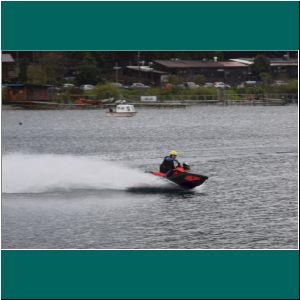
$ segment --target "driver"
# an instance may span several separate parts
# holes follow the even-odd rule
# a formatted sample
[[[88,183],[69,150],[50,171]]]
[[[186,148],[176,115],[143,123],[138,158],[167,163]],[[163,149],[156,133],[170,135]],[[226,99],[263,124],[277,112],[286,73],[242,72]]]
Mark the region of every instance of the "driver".
[[[177,151],[173,150],[171,152],[170,150],[169,156],[166,156],[160,166],[160,172],[165,173],[167,177],[171,176],[172,174],[173,169],[180,166],[180,164],[176,158],[177,158]],[[177,166],[175,166],[175,163],[177,163]]]

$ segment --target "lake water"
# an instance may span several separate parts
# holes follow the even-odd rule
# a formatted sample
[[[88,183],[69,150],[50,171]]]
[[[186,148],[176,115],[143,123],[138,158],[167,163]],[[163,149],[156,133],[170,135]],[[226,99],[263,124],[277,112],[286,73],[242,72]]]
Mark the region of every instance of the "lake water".
[[[75,111],[2,111],[2,248],[64,249],[266,249],[297,249],[298,218],[298,105],[279,107],[257,106],[200,106],[172,109],[138,109],[138,114],[131,118],[120,118],[106,117],[103,110]],[[208,182],[191,192],[179,190],[173,185],[146,172],[157,169],[163,157],[172,149],[178,150],[180,162],[189,162],[194,172],[209,176]]]

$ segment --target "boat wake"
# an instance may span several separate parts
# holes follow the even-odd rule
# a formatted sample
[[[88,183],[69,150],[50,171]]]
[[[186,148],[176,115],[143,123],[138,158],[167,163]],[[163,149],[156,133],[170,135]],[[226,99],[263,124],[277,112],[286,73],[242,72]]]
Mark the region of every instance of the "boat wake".
[[[130,191],[141,188],[146,190],[157,189],[163,189],[169,186],[168,184],[150,174],[144,172],[119,163],[108,161],[98,157],[92,156],[59,155],[55,154],[31,154],[16,153],[4,155],[2,159],[2,193],[36,193],[65,192],[77,190],[117,190]]]

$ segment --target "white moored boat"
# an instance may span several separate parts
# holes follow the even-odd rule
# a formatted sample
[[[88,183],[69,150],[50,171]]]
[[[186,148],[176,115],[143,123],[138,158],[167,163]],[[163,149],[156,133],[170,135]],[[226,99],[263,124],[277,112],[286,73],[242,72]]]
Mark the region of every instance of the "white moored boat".
[[[135,115],[137,113],[135,109],[134,105],[128,104],[118,104],[115,109],[111,108],[108,109],[110,110],[106,112],[106,115],[109,116],[126,117],[131,117]]]

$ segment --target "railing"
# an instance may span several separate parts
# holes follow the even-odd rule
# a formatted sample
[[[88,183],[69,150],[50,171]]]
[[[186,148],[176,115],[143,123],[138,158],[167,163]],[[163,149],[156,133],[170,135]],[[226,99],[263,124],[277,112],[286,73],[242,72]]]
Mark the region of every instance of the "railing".
[[[236,104],[266,104],[270,103],[287,104],[298,104],[298,93],[280,93],[258,94],[238,94],[228,93],[224,93],[193,95],[175,95],[171,94],[167,95],[166,94],[162,95],[158,94],[152,96],[157,96],[157,103],[178,104],[190,105],[197,104],[221,104],[225,105]],[[72,103],[74,100],[82,98],[82,95],[69,95],[68,98],[60,99],[59,103]],[[140,95],[129,95],[124,99],[130,102],[137,103],[148,103],[146,102],[140,102]],[[58,99],[53,98],[52,101],[56,103]],[[99,104],[101,104],[102,100],[98,98]],[[89,97],[84,97],[85,98],[91,98]]]
[[[266,100],[270,99],[284,101],[287,103],[298,103],[298,94],[277,93],[263,94],[228,94],[226,93],[222,95],[215,94],[205,95],[156,95],[159,102],[166,102],[189,103],[209,103],[232,102],[238,102],[242,101],[246,104],[248,102],[262,100],[268,101]],[[140,102],[140,96],[136,95],[131,95],[127,97],[127,101],[136,102]]]

